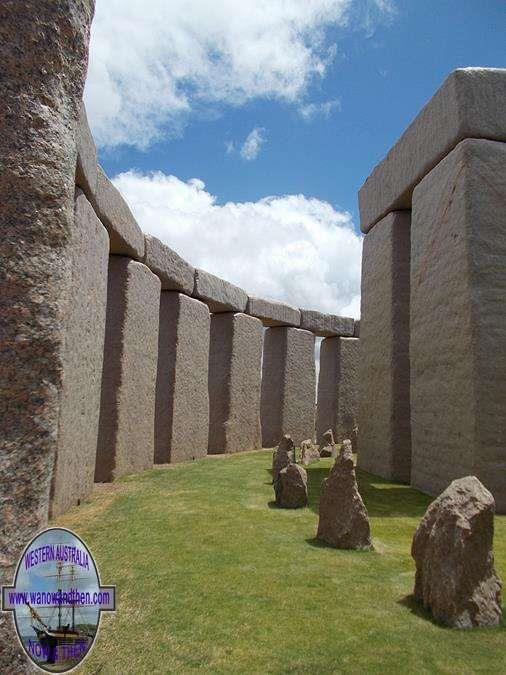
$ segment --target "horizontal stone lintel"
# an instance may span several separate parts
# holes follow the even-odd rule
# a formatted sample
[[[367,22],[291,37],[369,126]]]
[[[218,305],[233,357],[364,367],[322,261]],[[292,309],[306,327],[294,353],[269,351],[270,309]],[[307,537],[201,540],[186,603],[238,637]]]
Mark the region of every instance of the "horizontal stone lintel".
[[[246,308],[248,297],[245,291],[238,287],[218,277],[200,269],[195,269],[193,296],[207,304],[211,313],[230,312],[244,312]]]
[[[302,328],[322,337],[342,336],[347,337],[357,336],[358,322],[354,328],[353,319],[326,314],[310,310],[302,310],[283,302],[250,296],[242,289],[210,273],[193,267],[167,245],[152,235],[144,234],[135,219],[127,203],[96,161],[96,148],[89,126],[84,105],[82,103],[76,136],[78,152],[76,170],[76,185],[84,191],[92,205],[96,214],[109,233],[111,254],[126,256],[142,262],[160,279],[162,290],[173,290],[198,299],[206,303],[211,313],[242,312],[261,320],[265,327],[284,326]]]
[[[307,330],[320,337],[353,337],[355,329],[355,322],[353,318],[337,316],[338,315],[327,314],[314,310],[300,309],[301,319],[300,328]]]
[[[452,72],[391,149],[383,160],[376,166],[359,191],[359,202],[362,232],[366,233],[390,211],[410,209],[413,189],[429,171],[461,141],[467,138],[479,138],[506,142],[506,69],[490,68],[462,68]]]
[[[194,287],[194,281],[195,269],[172,249],[156,237],[149,235],[145,235],[145,252],[143,262],[150,270],[160,278],[162,290],[175,290],[183,293],[187,295],[191,295]]]
[[[264,325],[268,327],[284,326],[300,327],[301,315],[300,310],[288,304],[276,301],[250,296],[247,303],[246,313],[261,320]]]
[[[127,203],[118,190],[109,179],[99,164],[98,169],[96,187],[94,193],[90,196],[90,200],[97,215],[109,233],[110,241],[110,254],[123,255],[139,261],[143,261],[144,253],[144,234],[135,219]]]

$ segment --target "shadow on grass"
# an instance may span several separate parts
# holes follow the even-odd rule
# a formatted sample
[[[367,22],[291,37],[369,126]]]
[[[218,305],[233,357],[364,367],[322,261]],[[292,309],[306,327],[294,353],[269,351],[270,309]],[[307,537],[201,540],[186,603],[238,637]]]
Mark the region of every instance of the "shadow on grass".
[[[279,506],[275,500],[272,500],[267,503],[268,508],[270,509],[274,509],[284,511],[300,511],[306,508],[305,506],[293,507],[285,507]]]
[[[411,594],[398,599],[397,603],[409,609],[410,613],[422,618],[435,625],[442,628],[449,628],[449,627],[436,620],[432,615],[429,610],[425,609],[415,598],[413,594]]]
[[[409,486],[392,482],[357,469],[357,479],[360,493],[366,505],[370,517],[406,517],[421,518],[432,499]],[[308,479],[309,507],[318,514],[319,501],[323,488],[323,482],[329,473],[329,467],[313,465],[308,468]]]
[[[328,549],[334,548],[325,542],[321,540],[316,537],[306,538],[306,543],[313,547],[318,548],[330,548]]]
[[[315,536],[316,537],[306,538],[306,543],[315,548],[320,548],[329,549],[333,551],[337,551],[341,553],[357,554],[370,553],[375,553],[374,549],[364,549],[342,548],[334,546],[326,542],[319,539]]]

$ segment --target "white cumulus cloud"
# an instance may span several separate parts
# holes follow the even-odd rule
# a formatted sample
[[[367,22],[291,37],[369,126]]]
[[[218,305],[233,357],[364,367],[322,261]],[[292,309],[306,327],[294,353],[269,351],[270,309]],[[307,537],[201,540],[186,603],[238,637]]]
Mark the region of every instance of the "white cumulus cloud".
[[[363,24],[369,32],[376,18],[390,12],[390,2],[383,0],[218,0],[97,0],[90,45],[90,61],[85,97],[92,129],[99,145],[112,147],[124,142],[145,149],[162,134],[176,135],[181,132],[190,114],[224,104],[237,106],[257,97],[274,98],[300,104],[312,80],[323,77],[336,52],[336,46],[328,40],[328,28],[334,26],[355,28]]]
[[[265,129],[257,127],[255,127],[248,135],[243,144],[240,151],[241,157],[247,161],[255,160],[260,151],[261,147],[265,142]]]
[[[113,181],[129,203],[142,229],[158,237],[191,263],[238,285],[251,294],[287,302],[296,306],[356,317],[360,311],[360,275],[362,239],[354,230],[350,214],[336,209],[329,203],[302,195],[271,196],[252,202],[218,204],[216,198],[205,189],[205,184],[196,178],[185,183],[176,177],[159,172],[147,175],[131,171],[118,175]]]

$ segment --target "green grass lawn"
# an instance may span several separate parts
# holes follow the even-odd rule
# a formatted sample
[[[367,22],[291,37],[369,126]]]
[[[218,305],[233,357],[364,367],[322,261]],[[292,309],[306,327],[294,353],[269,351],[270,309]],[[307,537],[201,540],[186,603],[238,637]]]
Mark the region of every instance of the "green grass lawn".
[[[117,614],[103,617],[97,643],[79,672],[98,673],[385,673],[506,673],[506,619],[501,628],[458,631],[436,625],[410,601],[415,569],[409,553],[412,535],[430,500],[417,491],[360,473],[360,489],[370,514],[375,552],[340,551],[316,545],[317,506],[322,482],[332,462],[325,459],[309,467],[310,507],[296,511],[273,508],[270,476],[271,452],[262,451],[235,456],[212,458],[146,472],[96,490],[91,500],[55,523],[75,530],[91,548],[104,582],[117,584]],[[498,573],[506,580],[506,516],[496,518],[495,550]]]

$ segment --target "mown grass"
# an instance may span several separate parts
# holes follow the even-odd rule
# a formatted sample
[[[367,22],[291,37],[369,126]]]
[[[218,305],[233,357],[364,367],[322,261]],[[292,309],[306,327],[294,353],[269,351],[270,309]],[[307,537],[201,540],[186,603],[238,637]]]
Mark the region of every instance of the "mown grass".
[[[95,557],[104,583],[117,583],[117,613],[103,618],[95,647],[82,666],[82,672],[91,673],[498,673],[506,673],[506,620],[500,628],[459,632],[434,624],[410,599],[415,570],[410,555],[411,537],[430,499],[418,492],[363,473],[359,475],[360,488],[370,514],[375,552],[342,552],[317,545],[314,539],[320,487],[332,460],[323,460],[309,468],[310,507],[295,511],[273,509],[269,470],[272,453],[262,451],[229,457],[209,458],[190,464],[162,468],[127,478],[112,486],[97,489],[91,501],[56,521],[82,535]],[[496,517],[495,553],[497,570],[506,580],[506,517]]]

